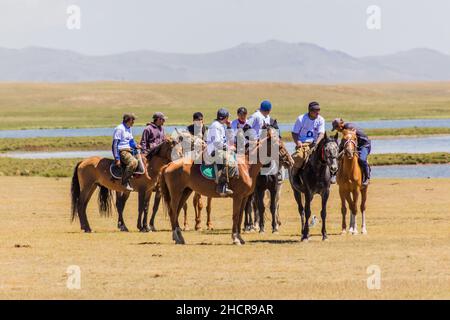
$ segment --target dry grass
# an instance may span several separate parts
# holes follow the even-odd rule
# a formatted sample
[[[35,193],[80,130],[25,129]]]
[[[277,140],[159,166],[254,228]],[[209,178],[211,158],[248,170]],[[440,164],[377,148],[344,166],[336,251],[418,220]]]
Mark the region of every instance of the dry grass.
[[[328,229],[331,241],[323,243],[319,235],[320,227],[313,228],[310,243],[299,243],[299,220],[290,188],[285,184],[281,204],[282,225],[280,235],[264,234],[244,234],[247,245],[240,247],[230,245],[230,199],[213,201],[213,217],[216,230],[211,232],[184,232],[187,246],[175,246],[172,242],[168,219],[161,213],[156,222],[162,232],[145,234],[135,232],[136,196],[132,195],[126,210],[126,220],[132,233],[121,233],[115,230],[115,219],[99,218],[94,200],[89,207],[90,222],[95,232],[91,234],[80,234],[78,222],[69,224],[69,178],[60,179],[33,177],[0,177],[0,298],[88,299],[93,298],[172,299],[196,299],[239,298],[272,299],[351,298],[376,299],[381,298],[450,299],[450,180],[375,180],[370,187],[368,209],[368,236],[338,235],[340,228],[340,211],[338,207],[337,190],[333,189],[329,205]],[[69,265],[79,265],[82,271],[81,290],[67,290],[66,285],[66,270]],[[381,290],[368,290],[366,286],[366,268],[374,264],[380,266],[382,274]],[[314,203],[314,213],[318,214],[318,199]],[[193,217],[191,206],[189,215],[192,226]]]
[[[283,123],[293,123],[297,116],[306,111],[307,104],[315,99],[321,103],[323,116],[329,120],[339,117],[349,120],[424,118],[441,118],[450,117],[450,87],[448,82],[388,84],[307,85],[303,84],[273,83],[215,83],[193,84],[154,84],[111,82],[96,82],[94,83],[62,84],[28,83],[0,83],[0,129],[71,127],[111,127],[117,125],[123,113],[127,111],[136,113],[139,117],[136,125],[144,125],[155,111],[164,111],[169,117],[168,124],[185,124],[191,121],[192,113],[196,111],[204,111],[206,121],[211,122],[218,108],[223,106],[228,107],[233,114],[238,107],[244,105],[251,111],[257,108],[263,99],[270,99],[274,105],[273,116]]]

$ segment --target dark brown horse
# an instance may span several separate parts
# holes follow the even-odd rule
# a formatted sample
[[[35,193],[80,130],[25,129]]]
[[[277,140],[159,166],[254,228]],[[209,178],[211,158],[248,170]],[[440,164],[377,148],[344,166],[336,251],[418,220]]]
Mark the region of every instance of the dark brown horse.
[[[200,172],[199,168],[200,164],[195,164],[192,159],[179,159],[162,168],[161,181],[161,191],[166,205],[167,205],[171,222],[173,234],[173,240],[178,244],[183,244],[185,243],[178,220],[179,214],[181,209],[188,198],[193,191],[208,197],[214,198],[219,197],[216,191],[216,185],[215,181],[204,178]],[[245,243],[240,234],[244,208],[248,198],[254,191],[256,179],[260,172],[262,165],[259,155],[259,149],[262,148],[265,142],[279,149],[279,153],[282,163],[291,166],[293,161],[282,142],[278,138],[271,130],[267,130],[267,137],[259,141],[255,148],[244,155],[237,155],[239,178],[230,180],[229,186],[233,192],[233,215],[232,238],[234,244],[240,245]],[[250,163],[250,155],[258,155],[256,163]]]
[[[365,215],[368,186],[362,185],[362,172],[358,161],[357,142],[356,132],[351,130],[343,130],[343,142],[344,148],[337,176],[337,182],[339,186],[339,192],[341,200],[342,226],[342,233],[346,234],[346,212],[347,214],[346,202],[348,203],[351,212],[349,232],[352,234],[357,234],[356,218],[359,195],[361,192],[361,203],[360,207],[362,218],[362,224],[361,229],[363,234],[367,234],[366,226]]]
[[[98,202],[101,215],[109,215],[111,208],[111,191],[116,191],[116,205],[118,213],[118,228],[122,231],[128,231],[123,219],[123,210],[130,193],[123,186],[120,180],[116,180],[111,176],[110,169],[113,160],[99,157],[92,157],[79,162],[75,167],[71,185],[72,211],[72,222],[77,216],[79,217],[81,229],[87,232],[92,232],[87,218],[86,211],[87,205],[94,191],[99,187],[100,189]],[[146,169],[146,173],[140,176],[136,176],[129,182],[134,190],[138,192],[139,196],[139,213],[137,226],[140,231],[145,231],[148,211],[148,205],[152,191],[158,180],[160,173],[160,169],[171,161],[173,156],[182,157],[181,149],[177,140],[169,138],[151,151],[148,157],[143,159]]]

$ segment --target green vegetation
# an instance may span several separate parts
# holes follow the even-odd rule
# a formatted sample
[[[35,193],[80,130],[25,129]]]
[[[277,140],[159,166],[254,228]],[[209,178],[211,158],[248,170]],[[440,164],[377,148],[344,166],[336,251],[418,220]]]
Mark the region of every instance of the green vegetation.
[[[371,164],[375,166],[388,165],[406,165],[429,164],[445,164],[450,163],[450,153],[428,153],[424,154],[380,154],[370,155],[369,160]]]
[[[107,150],[111,148],[111,137],[101,136],[103,137],[60,137],[38,138],[28,138],[6,139],[0,139],[0,152],[23,151],[59,151],[82,150]]]
[[[91,127],[111,127],[119,123],[123,112],[133,112],[139,117],[135,125],[144,125],[155,111],[164,111],[169,117],[168,124],[186,124],[191,121],[192,112],[201,111],[205,114],[205,119],[208,123],[214,118],[216,110],[222,106],[228,107],[233,115],[237,107],[244,105],[251,111],[255,110],[262,99],[270,99],[274,104],[273,115],[282,123],[293,123],[296,117],[305,111],[309,101],[316,100],[321,103],[323,116],[329,120],[339,116],[350,121],[361,120],[420,118],[439,118],[450,117],[450,83],[357,84],[339,85],[315,85],[276,83],[216,83],[194,84],[154,84],[111,82],[97,82],[93,83],[59,84],[48,84],[6,83],[0,84],[0,129]]]
[[[364,131],[370,136],[375,137],[375,136],[379,137],[402,136],[418,136],[431,135],[446,134],[450,134],[450,128],[442,127],[444,128],[424,128],[415,127],[411,128],[404,128],[382,129],[369,129]]]
[[[0,176],[32,176],[55,177],[68,177],[72,175],[76,163],[82,159],[26,159],[4,158],[0,157]]]
[[[73,170],[77,162],[82,159],[22,159],[4,158],[0,157],[0,176],[32,176],[55,177],[69,177],[73,174]],[[431,153],[429,154],[387,154],[371,155],[369,159],[372,166],[387,165],[404,165],[427,164],[441,164],[450,163],[450,153]]]

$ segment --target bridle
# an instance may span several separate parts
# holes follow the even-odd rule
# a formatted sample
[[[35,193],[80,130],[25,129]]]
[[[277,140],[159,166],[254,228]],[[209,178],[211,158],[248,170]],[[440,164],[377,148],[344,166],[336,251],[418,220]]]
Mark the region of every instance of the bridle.
[[[354,139],[350,138],[351,139],[346,139],[343,146],[343,150],[342,152],[348,155],[349,158],[352,159],[354,155],[357,155],[357,143]],[[348,145],[350,144],[353,144],[354,149],[353,150],[351,153],[348,149]]]

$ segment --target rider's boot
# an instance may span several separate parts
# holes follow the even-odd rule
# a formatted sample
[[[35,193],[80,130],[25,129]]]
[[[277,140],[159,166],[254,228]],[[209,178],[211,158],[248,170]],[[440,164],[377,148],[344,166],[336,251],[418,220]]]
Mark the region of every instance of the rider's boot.
[[[219,180],[216,190],[218,194],[222,197],[232,196],[233,192],[232,190],[228,188],[227,177],[222,174]]]

